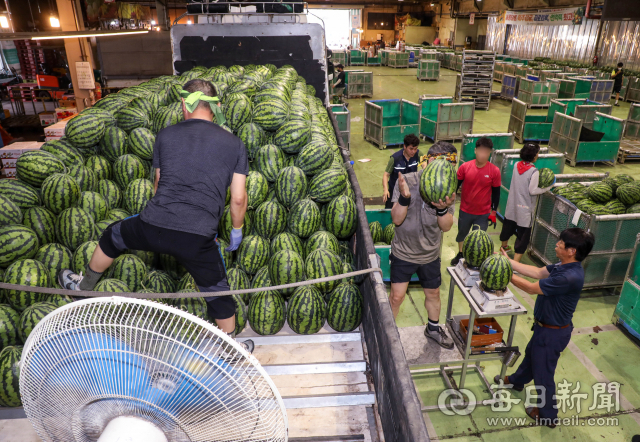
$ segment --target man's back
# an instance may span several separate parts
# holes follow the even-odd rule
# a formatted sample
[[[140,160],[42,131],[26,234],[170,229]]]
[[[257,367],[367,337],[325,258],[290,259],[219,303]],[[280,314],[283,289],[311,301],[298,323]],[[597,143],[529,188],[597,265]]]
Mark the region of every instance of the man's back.
[[[160,171],[160,178],[156,195],[148,203],[141,215],[143,221],[156,226],[211,237],[217,233],[218,223],[224,209],[227,189],[230,184],[234,173],[248,175],[248,165],[246,149],[241,140],[214,123],[199,119],[191,119],[166,128],[158,134],[154,148],[153,166]]]

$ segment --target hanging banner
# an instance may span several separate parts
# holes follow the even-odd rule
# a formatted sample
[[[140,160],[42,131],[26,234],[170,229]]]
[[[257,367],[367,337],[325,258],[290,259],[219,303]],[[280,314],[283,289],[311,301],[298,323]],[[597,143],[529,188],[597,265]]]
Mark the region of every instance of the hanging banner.
[[[470,13],[469,20],[469,24],[472,25],[474,24],[475,14],[476,13]]]
[[[507,11],[501,12],[497,19],[497,23],[512,25],[544,25],[548,26],[567,25],[581,25],[585,14],[585,7],[579,7],[575,8],[551,9],[538,10],[537,12],[523,12]]]

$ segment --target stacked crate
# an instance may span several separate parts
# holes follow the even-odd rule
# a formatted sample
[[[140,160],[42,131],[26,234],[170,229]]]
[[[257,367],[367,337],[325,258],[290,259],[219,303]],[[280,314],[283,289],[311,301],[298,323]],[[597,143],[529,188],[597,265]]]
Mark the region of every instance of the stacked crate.
[[[17,51],[22,73],[23,79],[36,79],[39,65],[45,63],[45,57],[41,42],[40,41],[26,40],[14,40]]]
[[[489,51],[464,50],[461,59],[461,74],[459,80],[459,87],[457,97],[457,101],[474,101],[476,109],[487,109],[488,111],[491,97],[494,72],[495,62],[495,52]]]

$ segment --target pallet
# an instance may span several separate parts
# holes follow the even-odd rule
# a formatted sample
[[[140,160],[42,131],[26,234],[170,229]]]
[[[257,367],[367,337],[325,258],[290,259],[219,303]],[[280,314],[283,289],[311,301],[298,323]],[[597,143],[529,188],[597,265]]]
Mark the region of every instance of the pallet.
[[[376,146],[379,150],[384,150],[390,147],[397,146],[401,146],[402,144],[403,143],[391,144],[382,144],[378,143],[378,141],[369,136],[365,135],[364,134],[364,139],[369,142]]]
[[[408,69],[408,66],[389,66],[387,67],[397,68],[404,69]]]
[[[373,95],[371,94],[349,94],[351,95],[346,95],[347,100],[348,99],[355,98],[361,98],[365,97],[369,98],[373,98]]]
[[[627,139],[623,139],[620,146],[617,160],[619,164],[623,164],[627,160],[640,160],[640,140]]]
[[[420,81],[439,81],[439,78],[416,78]]]

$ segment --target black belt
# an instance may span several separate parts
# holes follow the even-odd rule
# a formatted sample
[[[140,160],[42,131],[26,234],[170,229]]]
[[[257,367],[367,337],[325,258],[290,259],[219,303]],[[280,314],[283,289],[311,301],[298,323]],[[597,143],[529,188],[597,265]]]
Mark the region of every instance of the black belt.
[[[534,319],[535,324],[536,324],[542,327],[552,329],[564,329],[569,327],[570,325],[571,327],[571,323],[563,326],[558,326],[545,324],[540,321],[536,319]]]

